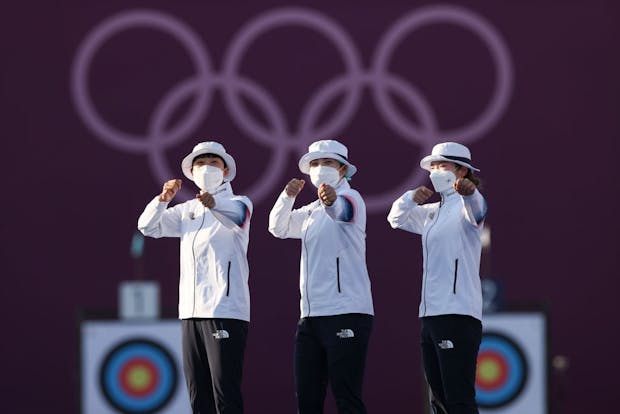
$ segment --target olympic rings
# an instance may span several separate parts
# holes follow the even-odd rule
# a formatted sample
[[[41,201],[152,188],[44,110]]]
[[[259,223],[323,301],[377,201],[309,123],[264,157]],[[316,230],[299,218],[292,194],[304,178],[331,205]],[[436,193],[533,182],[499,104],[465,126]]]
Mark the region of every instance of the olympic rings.
[[[292,153],[297,157],[303,153],[310,142],[322,138],[336,137],[352,122],[361,102],[363,89],[368,86],[375,105],[382,119],[397,136],[420,147],[421,151],[429,151],[439,140],[456,140],[469,144],[479,139],[500,120],[512,95],[513,67],[509,51],[499,32],[484,18],[467,9],[451,5],[432,5],[413,10],[394,23],[381,37],[368,70],[363,67],[360,55],[348,33],[333,19],[315,10],[296,7],[277,8],[263,13],[250,20],[237,32],[225,54],[220,74],[214,71],[210,55],[197,34],[182,21],[162,12],[146,9],[128,10],[107,18],[95,26],[84,38],[76,51],[71,70],[71,94],[77,113],[89,130],[99,139],[120,151],[147,155],[152,173],[159,182],[176,175],[170,170],[164,152],[191,136],[209,112],[214,91],[221,90],[228,113],[247,138],[271,150],[271,157],[264,170],[246,193],[257,205],[287,180],[282,174]],[[157,29],[174,37],[186,49],[196,73],[191,77],[181,81],[165,94],[151,115],[145,137],[125,132],[107,124],[96,111],[88,87],[88,73],[94,57],[103,44],[121,31],[144,27]],[[416,87],[403,78],[388,72],[389,63],[398,44],[410,33],[424,26],[436,23],[448,23],[458,25],[473,32],[486,46],[492,58],[496,74],[493,94],[485,108],[472,122],[452,130],[442,131],[437,124],[437,117],[429,103]],[[242,76],[239,69],[243,56],[258,37],[281,26],[297,26],[316,31],[333,44],[343,60],[345,71],[319,87],[304,105],[297,125],[288,130],[286,112],[269,92],[250,78]],[[404,189],[421,183],[426,173],[413,162],[413,169],[405,181],[382,193],[365,195],[368,212],[383,212]],[[396,95],[415,112],[418,126],[406,119],[396,108],[391,96]],[[172,127],[165,129],[173,113],[189,97],[194,97],[187,114]],[[321,125],[317,124],[323,109],[336,97],[343,95],[343,99],[333,115]],[[256,121],[243,105],[242,95],[262,110],[268,126]],[[189,198],[193,194],[183,193]]]

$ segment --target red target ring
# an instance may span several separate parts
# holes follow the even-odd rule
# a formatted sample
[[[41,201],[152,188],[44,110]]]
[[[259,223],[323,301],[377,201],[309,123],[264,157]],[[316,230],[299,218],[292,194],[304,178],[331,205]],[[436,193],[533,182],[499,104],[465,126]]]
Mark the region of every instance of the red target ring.
[[[483,390],[490,391],[504,386],[509,375],[509,367],[504,357],[497,352],[490,350],[479,353],[478,358],[478,368],[476,374],[476,385]]]
[[[485,331],[483,335],[478,356],[476,375],[476,400],[480,408],[499,408],[512,402],[520,395],[526,383],[528,376],[528,366],[523,352],[518,344],[509,337],[498,332]]]
[[[130,395],[136,397],[144,397],[151,394],[155,390],[159,383],[159,377],[157,367],[149,360],[145,358],[135,358],[128,361],[120,368],[118,381],[125,392]]]

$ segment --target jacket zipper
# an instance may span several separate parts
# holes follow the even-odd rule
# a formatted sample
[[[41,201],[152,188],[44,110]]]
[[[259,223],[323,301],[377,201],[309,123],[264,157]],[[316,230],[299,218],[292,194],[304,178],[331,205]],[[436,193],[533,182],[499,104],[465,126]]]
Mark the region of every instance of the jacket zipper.
[[[193,294],[192,317],[195,313],[195,292],[197,281],[197,269],[196,262],[195,243],[198,233],[202,228],[204,224],[206,212],[206,208],[203,207],[203,212],[202,219],[200,227],[196,232],[193,239],[192,244],[193,263],[194,267],[194,273]]]
[[[231,261],[228,262],[227,277],[227,287],[226,296],[229,296],[230,288],[230,277]]]
[[[306,231],[304,234],[304,240],[303,244],[306,255],[306,282],[305,287],[306,299],[308,306],[308,316],[309,318],[310,314],[311,307],[309,297],[308,291],[309,292],[308,288],[309,282],[309,267],[308,263],[309,259],[307,247],[306,242],[306,237],[308,229],[306,227]]]
[[[340,273],[339,262],[339,257],[336,258],[337,270],[337,278],[338,292],[341,293]]]
[[[428,236],[432,227],[438,222],[439,215],[441,210],[441,202],[440,206],[437,210],[437,213],[434,222],[430,225],[428,230],[426,233],[425,243],[426,247],[426,255],[425,260],[426,266],[425,271],[423,277],[423,285],[422,298],[424,305],[424,311],[422,316],[426,316],[426,308],[427,310],[425,294],[426,286],[426,276],[428,273],[428,266],[429,262],[428,259],[429,251],[427,240],[428,242]],[[443,202],[443,195],[442,200]]]
[[[457,275],[458,273],[458,259],[455,259],[455,264],[454,277],[453,290],[453,294],[456,294]]]

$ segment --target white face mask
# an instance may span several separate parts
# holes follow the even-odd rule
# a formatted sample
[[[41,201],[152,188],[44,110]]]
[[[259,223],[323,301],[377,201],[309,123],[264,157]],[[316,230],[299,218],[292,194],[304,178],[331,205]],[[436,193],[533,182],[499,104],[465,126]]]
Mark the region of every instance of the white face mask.
[[[435,191],[441,193],[453,188],[453,184],[456,182],[456,178],[455,174],[451,171],[441,170],[433,170],[429,176]]]
[[[217,167],[208,165],[202,165],[204,166],[194,167],[192,172],[195,184],[202,190],[207,192],[212,193],[222,184],[223,180],[223,170]]]
[[[340,180],[340,175],[339,171],[335,168],[327,166],[320,165],[315,167],[311,167],[309,173],[312,184],[317,188],[324,183],[333,187],[337,185]]]

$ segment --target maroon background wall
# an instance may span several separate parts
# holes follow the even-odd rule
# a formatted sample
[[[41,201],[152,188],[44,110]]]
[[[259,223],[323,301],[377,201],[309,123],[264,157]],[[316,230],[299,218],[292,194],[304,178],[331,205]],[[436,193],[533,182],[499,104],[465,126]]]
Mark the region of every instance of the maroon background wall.
[[[214,73],[223,74],[223,60],[236,33],[257,15],[291,4],[275,1],[67,1],[12,4],[2,14],[2,200],[2,284],[0,300],[3,333],[0,348],[0,409],[13,413],[77,413],[78,373],[77,313],[83,309],[115,310],[118,282],[136,276],[128,248],[139,215],[147,201],[160,190],[162,179],[144,151],[125,152],[97,135],[80,114],[71,92],[71,72],[81,43],[106,18],[134,8],[147,7],[180,20],[195,33],[210,54]],[[541,303],[549,308],[551,355],[567,355],[571,364],[564,378],[551,375],[552,413],[605,412],[616,399],[618,356],[618,221],[617,217],[620,60],[618,52],[619,8],[611,1],[478,1],[445,2],[482,18],[500,34],[510,58],[511,86],[495,121],[468,141],[476,164],[481,168],[493,242],[489,275],[502,280],[507,303]],[[335,134],[350,147],[350,157],[360,170],[351,183],[370,199],[386,191],[403,192],[421,179],[409,176],[433,141],[459,138],[447,132],[470,124],[486,107],[499,77],[488,49],[469,29],[441,21],[405,35],[396,48],[388,70],[411,85],[390,90],[399,114],[420,129],[417,141],[398,131],[380,112],[368,83],[362,85],[359,104]],[[202,119],[176,142],[158,153],[176,175],[180,160],[199,139],[219,139],[236,158],[239,167],[234,186],[237,193],[256,194],[250,246],[252,319],[244,384],[248,413],[293,412],[292,343],[298,312],[297,276],[300,243],[275,239],[267,233],[267,215],[285,181],[300,174],[296,168],[299,151],[280,140],[268,147],[243,129],[227,107],[222,90],[218,88]],[[420,239],[390,229],[385,219],[389,206],[379,200],[368,216],[367,253],[377,316],[369,353],[365,393],[370,412],[415,412],[422,400],[417,310],[421,269]],[[118,33],[103,44],[94,57],[87,80],[96,110],[107,123],[146,142],[155,109],[168,92],[193,74],[191,59],[175,39],[155,29],[136,29]],[[312,29],[289,26],[266,31],[245,51],[240,72],[276,99],[291,140],[299,130],[301,112],[316,90],[345,71],[336,47]],[[368,74],[380,38],[403,16],[421,7],[440,4],[426,1],[317,1],[296,3],[329,18],[349,34],[361,61],[362,72]],[[176,240],[146,240],[145,276],[161,283],[163,307],[175,308],[177,297],[178,245]],[[250,96],[241,100],[258,124],[275,131],[274,122]],[[173,112],[163,131],[180,124],[192,105],[189,98]],[[322,123],[343,101],[341,93],[320,118]],[[274,178],[257,183],[275,162]],[[421,121],[435,119],[436,129]],[[407,101],[417,96],[426,103]],[[235,82],[220,77],[222,85]]]

